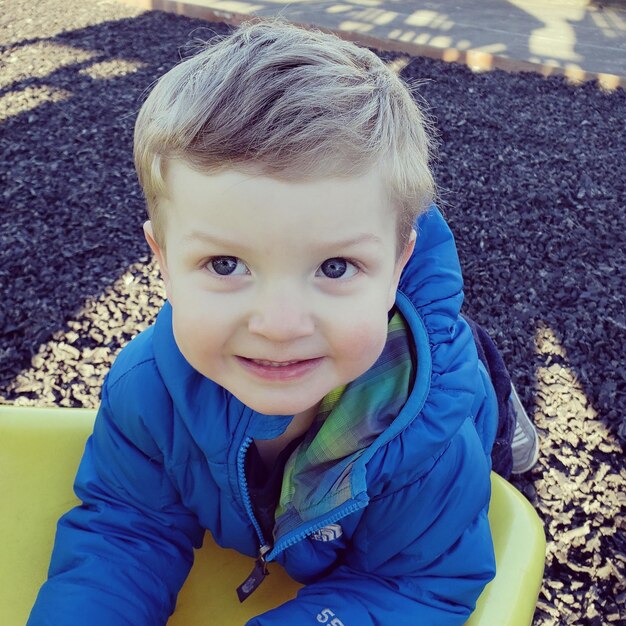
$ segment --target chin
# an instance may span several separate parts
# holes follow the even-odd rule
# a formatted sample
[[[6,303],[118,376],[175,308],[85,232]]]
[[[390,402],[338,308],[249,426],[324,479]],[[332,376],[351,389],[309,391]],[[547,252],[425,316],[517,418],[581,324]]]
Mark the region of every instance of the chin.
[[[256,398],[246,398],[242,396],[237,397],[247,406],[256,412],[266,415],[287,416],[295,415],[302,412],[306,411],[319,402],[319,400],[313,400],[305,404],[301,400],[297,402],[275,402],[268,401],[264,402]]]
[[[290,406],[269,404],[245,403],[245,404],[256,412],[266,415],[287,416],[295,415],[304,411],[309,408],[301,405]]]

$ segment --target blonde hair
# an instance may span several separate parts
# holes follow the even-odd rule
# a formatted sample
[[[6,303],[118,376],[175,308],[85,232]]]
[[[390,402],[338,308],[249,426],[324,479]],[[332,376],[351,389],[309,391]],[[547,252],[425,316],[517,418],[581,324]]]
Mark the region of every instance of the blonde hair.
[[[157,241],[164,245],[165,217],[159,209],[159,199],[167,196],[165,178],[168,159],[180,159],[207,175],[228,168],[258,172],[281,180],[306,181],[332,176],[345,177],[361,175],[376,167],[384,179],[390,204],[398,210],[398,246],[403,250],[416,217],[431,204],[436,190],[429,166],[432,145],[426,117],[416,104],[407,85],[371,51],[318,30],[306,30],[276,18],[271,21],[242,23],[232,34],[208,41],[200,52],[183,61],[160,78],[140,110],[135,127],[134,144],[135,164]]]

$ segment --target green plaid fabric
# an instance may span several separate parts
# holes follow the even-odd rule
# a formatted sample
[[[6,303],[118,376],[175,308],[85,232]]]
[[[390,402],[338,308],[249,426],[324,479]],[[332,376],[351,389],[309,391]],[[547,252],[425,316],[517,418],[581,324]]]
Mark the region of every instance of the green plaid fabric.
[[[349,500],[351,496],[350,472],[354,462],[364,451],[393,421],[408,398],[416,371],[406,325],[401,315],[396,311],[389,322],[387,339],[383,352],[371,368],[346,386],[333,390],[322,400],[318,414],[302,442],[294,451],[286,463],[280,499],[276,511],[275,538],[282,536],[303,522],[312,520]]]

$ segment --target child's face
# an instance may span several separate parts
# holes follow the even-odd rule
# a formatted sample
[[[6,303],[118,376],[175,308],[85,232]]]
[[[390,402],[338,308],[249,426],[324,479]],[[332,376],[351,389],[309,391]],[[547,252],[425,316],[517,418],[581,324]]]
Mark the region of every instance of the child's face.
[[[374,364],[386,342],[388,310],[393,306],[400,273],[413,248],[415,235],[399,260],[396,254],[396,217],[385,201],[381,179],[377,173],[351,179],[322,179],[307,183],[287,182],[231,170],[209,175],[197,172],[182,161],[173,161],[169,163],[166,181],[170,198],[163,198],[160,208],[166,217],[164,251],[154,241],[150,222],[145,225],[146,238],[158,257],[173,315],[174,334],[179,349],[194,368],[225,388],[251,408],[264,414],[289,415],[313,409],[328,392],[357,378]]]

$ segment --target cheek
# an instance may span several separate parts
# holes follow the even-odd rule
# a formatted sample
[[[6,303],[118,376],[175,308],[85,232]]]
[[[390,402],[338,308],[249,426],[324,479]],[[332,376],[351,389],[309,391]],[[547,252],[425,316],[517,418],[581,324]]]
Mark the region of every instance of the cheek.
[[[203,373],[212,366],[213,360],[220,355],[225,342],[231,335],[232,331],[228,317],[223,309],[208,306],[201,299],[195,298],[184,302],[179,299],[173,305],[173,329],[175,340],[181,352],[190,364]]]
[[[387,318],[386,313],[376,316],[354,317],[350,320],[346,320],[340,333],[336,335],[335,348],[337,355],[348,365],[358,371],[357,376],[369,369],[379,356],[385,345],[387,333]]]
[[[170,301],[172,306],[174,323],[180,334],[199,334],[199,338],[204,336],[209,337],[214,334],[218,336],[227,332],[237,320],[237,303],[232,301],[233,299],[217,295],[203,289],[191,281],[186,284],[179,281],[176,285],[172,285],[172,297]]]

